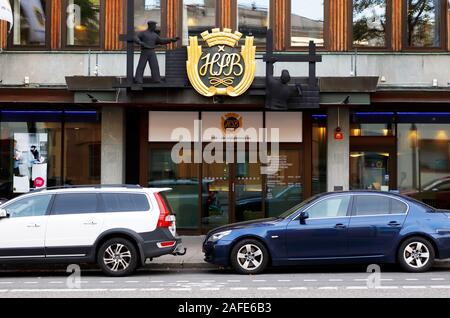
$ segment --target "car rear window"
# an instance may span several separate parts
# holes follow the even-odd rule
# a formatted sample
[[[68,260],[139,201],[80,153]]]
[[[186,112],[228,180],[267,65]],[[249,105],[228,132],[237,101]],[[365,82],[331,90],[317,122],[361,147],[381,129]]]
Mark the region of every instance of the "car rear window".
[[[88,194],[80,193],[74,193],[72,194],[58,194],[56,195],[52,211],[52,214],[57,215],[80,214],[97,213],[98,209],[98,205],[97,194],[93,193],[86,193]]]
[[[101,194],[102,200],[102,205],[101,210],[108,213],[113,212],[126,212],[149,211],[150,208],[146,194],[113,193],[105,193]]]

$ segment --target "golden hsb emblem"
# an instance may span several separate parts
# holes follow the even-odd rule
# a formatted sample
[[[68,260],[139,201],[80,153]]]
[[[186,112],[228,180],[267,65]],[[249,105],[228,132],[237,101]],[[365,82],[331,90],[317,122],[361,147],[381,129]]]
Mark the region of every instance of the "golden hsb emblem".
[[[208,47],[204,49],[198,42],[198,37],[190,37],[190,42],[187,48],[188,52],[187,71],[190,82],[198,93],[209,98],[216,95],[227,95],[233,97],[239,96],[246,92],[252,84],[255,76],[256,68],[256,48],[253,44],[255,38],[246,36],[245,45],[238,49],[239,42],[242,36],[240,32],[231,33],[231,29],[213,29],[212,32],[206,31],[201,34]]]

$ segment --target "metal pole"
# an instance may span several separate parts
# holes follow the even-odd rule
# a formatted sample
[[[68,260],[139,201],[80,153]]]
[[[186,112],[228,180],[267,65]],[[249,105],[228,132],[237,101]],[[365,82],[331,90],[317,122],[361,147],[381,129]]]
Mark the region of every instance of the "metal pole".
[[[132,86],[134,81],[134,0],[127,0],[127,82],[129,86]]]

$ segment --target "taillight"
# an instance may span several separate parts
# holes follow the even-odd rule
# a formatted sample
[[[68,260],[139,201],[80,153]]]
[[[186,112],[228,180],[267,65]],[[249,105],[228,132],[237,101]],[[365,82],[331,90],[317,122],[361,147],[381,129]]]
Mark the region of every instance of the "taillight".
[[[156,192],[155,197],[156,199],[159,207],[160,213],[157,226],[159,228],[166,228],[171,227],[173,222],[173,218],[171,217],[170,212],[161,194],[157,193]]]

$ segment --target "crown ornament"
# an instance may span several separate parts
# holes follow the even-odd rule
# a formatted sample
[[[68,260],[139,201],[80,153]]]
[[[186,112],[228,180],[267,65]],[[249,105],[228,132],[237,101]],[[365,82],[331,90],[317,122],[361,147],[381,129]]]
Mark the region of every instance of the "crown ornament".
[[[211,29],[211,34],[208,30],[200,34],[209,47],[220,45],[226,45],[232,47],[236,47],[238,44],[243,34],[237,31],[236,30],[233,34],[231,29],[224,28],[222,32],[219,28]]]

